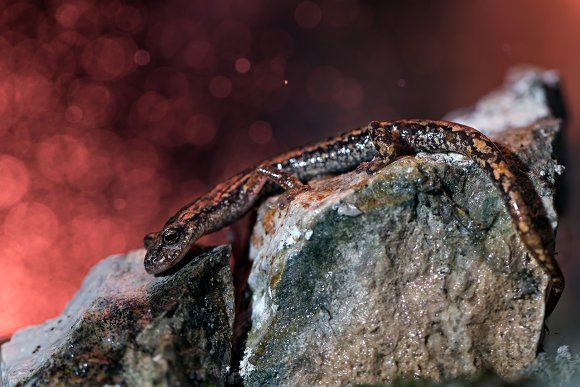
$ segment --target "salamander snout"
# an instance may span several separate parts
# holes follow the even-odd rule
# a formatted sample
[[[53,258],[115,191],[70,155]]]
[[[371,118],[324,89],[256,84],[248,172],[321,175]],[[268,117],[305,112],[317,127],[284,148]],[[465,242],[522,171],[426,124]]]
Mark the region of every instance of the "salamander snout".
[[[170,269],[180,262],[190,249],[192,244],[197,240],[202,233],[194,227],[187,228],[177,224],[167,224],[160,232],[147,234],[144,238],[144,244],[147,251],[145,257],[144,262],[145,270],[151,274],[160,274]]]

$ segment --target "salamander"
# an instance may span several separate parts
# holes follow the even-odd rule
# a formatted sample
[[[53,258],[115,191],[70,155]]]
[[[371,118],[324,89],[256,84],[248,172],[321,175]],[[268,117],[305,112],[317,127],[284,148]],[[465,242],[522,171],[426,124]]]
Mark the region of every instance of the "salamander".
[[[409,119],[387,122],[372,122],[368,125],[318,143],[286,152],[235,175],[184,207],[168,220],[160,232],[148,234],[143,240],[147,250],[144,263],[147,273],[158,274],[171,268],[179,262],[201,236],[218,230],[234,222],[246,213],[262,198],[272,192],[274,186],[289,190],[290,197],[308,188],[307,181],[320,177],[338,174],[357,169],[373,173],[399,156],[422,152],[438,153],[453,152],[465,155],[486,171],[499,193],[522,241],[531,255],[551,278],[551,289],[547,309],[548,316],[556,304],[564,288],[564,278],[547,240],[552,237],[544,235],[535,225],[533,212],[524,200],[524,192],[518,183],[513,169],[494,143],[476,129],[456,123],[438,120]]]

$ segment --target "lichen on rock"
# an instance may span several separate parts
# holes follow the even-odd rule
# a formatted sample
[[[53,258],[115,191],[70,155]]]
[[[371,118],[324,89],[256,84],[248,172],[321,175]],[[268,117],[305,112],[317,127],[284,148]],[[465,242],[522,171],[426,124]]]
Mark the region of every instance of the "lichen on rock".
[[[251,255],[254,263],[249,282],[253,295],[252,328],[248,336],[246,353],[240,369],[246,385],[327,385],[387,382],[398,376],[438,379],[469,375],[488,369],[504,377],[514,376],[534,360],[542,335],[548,277],[526,251],[497,191],[484,171],[465,157],[453,154],[421,154],[400,158],[373,175],[355,172],[311,182],[311,190],[297,196],[289,206],[281,208],[277,202],[283,198],[271,198],[260,207],[252,240]],[[519,79],[513,75],[507,85],[487,100],[486,104],[507,103],[511,92],[524,107],[518,111],[517,122],[526,124],[518,127],[497,123],[497,111],[487,108],[496,130],[491,136],[522,172],[522,177],[535,192],[529,199],[543,209],[551,233],[557,224],[553,203],[555,174],[560,170],[552,155],[552,145],[562,121],[550,117],[538,118],[535,110],[522,122],[525,108],[546,100],[537,97],[542,87],[542,73],[526,70]],[[480,122],[486,114],[473,110]],[[467,120],[470,112],[463,111],[460,118]],[[520,101],[526,94],[534,101]]]

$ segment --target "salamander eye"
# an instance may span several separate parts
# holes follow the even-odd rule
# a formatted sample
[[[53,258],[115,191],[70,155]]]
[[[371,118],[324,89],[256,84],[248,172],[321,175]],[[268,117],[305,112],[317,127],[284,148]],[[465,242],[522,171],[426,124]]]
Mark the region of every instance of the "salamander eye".
[[[164,243],[169,244],[173,244],[177,242],[180,238],[180,233],[178,229],[172,228],[168,228],[163,234],[163,239]]]

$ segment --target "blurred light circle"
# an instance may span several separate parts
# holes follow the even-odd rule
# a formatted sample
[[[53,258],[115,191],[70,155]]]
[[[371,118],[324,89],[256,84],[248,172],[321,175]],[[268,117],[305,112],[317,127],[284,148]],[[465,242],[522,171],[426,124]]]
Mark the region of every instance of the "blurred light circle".
[[[215,124],[211,117],[202,114],[198,114],[189,118],[185,127],[184,137],[189,143],[202,146],[210,144],[213,140],[217,132]]]
[[[83,116],[83,112],[81,108],[79,106],[75,105],[70,105],[66,108],[65,113],[65,117],[67,121],[74,124],[78,123],[82,120]]]
[[[29,185],[29,171],[23,162],[12,156],[3,154],[5,155],[0,155],[0,180],[2,187],[0,190],[0,209],[9,207],[20,201],[23,196],[27,193]]]
[[[56,135],[42,141],[37,147],[36,152],[36,158],[38,167],[41,173],[47,178],[56,182],[70,181],[85,173],[88,168],[88,152],[86,146],[80,141],[73,137],[66,135]]]
[[[149,52],[145,50],[141,49],[140,49],[135,52],[135,53],[133,57],[134,62],[138,65],[140,66],[144,66],[148,64],[149,64],[151,58]]]
[[[211,94],[215,97],[221,99],[225,98],[231,94],[232,88],[232,83],[230,79],[224,76],[216,76],[211,79],[209,85],[209,89]]]
[[[134,157],[132,157],[117,167],[117,178],[115,182],[111,187],[111,193],[112,197],[125,198],[129,196],[130,200],[126,200],[126,206],[123,210],[126,214],[130,214],[131,222],[142,222],[159,213],[159,206],[151,203],[160,203],[160,199],[164,196],[170,194],[171,184],[165,176],[166,172],[160,170],[159,166],[148,166],[144,167],[136,166],[134,162]],[[135,187],[141,187],[136,191]],[[147,152],[144,156],[148,156]]]
[[[257,144],[266,144],[271,140],[272,136],[272,128],[270,124],[265,121],[259,120],[251,124],[249,128],[249,136],[252,141]]]
[[[81,139],[87,150],[87,167],[84,173],[80,174],[71,175],[69,179],[70,184],[81,191],[100,192],[109,184],[114,177],[114,164],[115,158],[119,157],[125,150],[124,144],[118,135],[112,131],[104,130],[90,130]]]
[[[310,29],[314,28],[319,25],[322,18],[322,11],[319,5],[311,1],[304,1],[297,5],[295,9],[294,15],[297,23],[300,27],[306,29]]]
[[[52,113],[57,101],[54,94],[52,83],[44,77],[38,74],[29,74],[27,75],[14,75],[9,79],[13,83],[12,88],[13,91],[12,98],[14,108],[12,113],[18,116],[31,118],[31,117],[49,112]]]
[[[79,216],[97,216],[98,213],[102,213],[105,207],[102,204],[105,195],[100,196],[90,196],[80,192],[72,193],[67,194],[67,201],[62,201],[62,193],[56,190],[50,195],[43,197],[43,202],[49,207],[54,209],[62,223],[67,222]]]
[[[72,48],[78,48],[82,49],[89,41],[85,36],[81,34],[74,30],[61,30],[58,34],[58,41]]]
[[[122,229],[120,222],[117,219],[104,217],[99,219],[95,219],[89,228],[86,229],[86,234],[83,236],[87,239],[89,251],[99,257],[104,257],[108,254],[113,253],[121,253],[125,251],[127,244],[125,234]],[[107,239],[107,244],[103,243],[103,238],[105,235]]]
[[[189,43],[184,50],[185,61],[188,67],[199,70],[203,70],[211,67],[216,63],[215,52],[214,48],[208,41],[200,40],[196,40]]]
[[[80,11],[80,14],[74,26],[75,30],[87,38],[93,38],[103,34],[104,30],[108,27],[110,20],[104,12],[103,14],[103,9],[99,2],[89,1],[73,1]]]
[[[3,227],[5,236],[10,237],[11,240],[24,247],[28,253],[39,253],[43,250],[51,246],[58,234],[59,230],[59,222],[53,210],[45,205],[37,202],[23,202],[10,209],[6,216]]]
[[[85,83],[77,80],[70,83],[68,94],[69,106],[76,106],[82,113],[82,118],[79,115],[67,117],[65,112],[65,118],[81,119],[75,123],[81,124],[87,127],[96,127],[106,122],[115,113],[113,99],[111,91],[104,85],[97,83]]]
[[[127,201],[123,199],[120,198],[116,198],[113,203],[114,207],[117,211],[120,211],[126,208],[127,204]]]
[[[242,57],[237,59],[235,63],[235,67],[236,71],[243,74],[249,72],[249,71],[251,67],[251,62],[246,58]]]
[[[136,49],[134,42],[132,40],[115,37],[108,37],[107,36],[97,38],[85,46],[81,56],[81,63],[86,72],[94,79],[98,81],[108,81],[121,78],[127,74],[131,69],[133,62],[132,58]]]
[[[64,3],[58,7],[55,13],[55,17],[58,23],[62,26],[66,28],[73,28],[75,25],[81,13],[77,5],[70,3]]]
[[[141,96],[136,103],[137,105],[137,112],[141,120],[148,122],[158,122],[164,119],[167,115],[171,106],[165,97],[154,91],[149,91]]]

